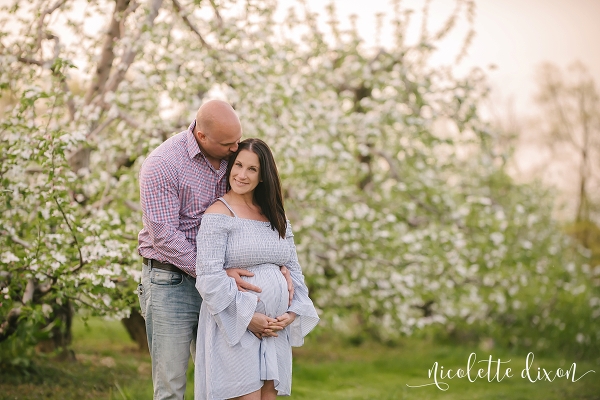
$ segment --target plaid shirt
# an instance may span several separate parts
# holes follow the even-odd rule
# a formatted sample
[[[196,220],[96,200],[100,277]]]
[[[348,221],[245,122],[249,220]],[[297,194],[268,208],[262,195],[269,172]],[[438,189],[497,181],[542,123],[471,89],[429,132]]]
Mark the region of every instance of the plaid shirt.
[[[220,167],[216,170],[201,151],[193,133],[196,124],[195,120],[187,130],[179,133],[168,139],[152,152],[142,165],[139,176],[143,226],[138,236],[139,243],[138,253],[143,257],[175,265],[191,276],[196,277],[196,238],[204,212],[217,198],[225,194],[226,186],[225,176],[228,160],[221,160]]]

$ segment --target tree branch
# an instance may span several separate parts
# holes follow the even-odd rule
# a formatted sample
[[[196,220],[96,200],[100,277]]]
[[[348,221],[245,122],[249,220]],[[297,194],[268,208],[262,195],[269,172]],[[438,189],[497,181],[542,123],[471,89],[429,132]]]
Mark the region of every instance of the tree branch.
[[[140,4],[135,0],[133,0],[128,7],[124,12],[120,20],[120,28],[121,36],[125,30],[125,21],[128,16],[136,11]]]
[[[108,102],[101,101],[100,106],[106,111],[113,110],[117,112],[117,116],[128,124],[132,127],[138,129],[141,125],[141,123],[124,111],[118,107],[114,104],[106,103]],[[88,135],[90,136],[95,132],[93,132]]]
[[[17,235],[13,234],[11,234],[5,230],[1,230],[0,233],[1,234],[6,236],[10,235],[11,240],[16,243],[21,245],[22,246],[27,249],[29,249],[33,246],[31,244],[18,237]]]
[[[103,196],[102,198],[91,205],[92,208],[97,209],[101,209],[105,207],[108,204],[113,201],[114,197],[112,196]]]
[[[94,129],[94,130],[87,134],[87,139],[91,138],[95,136],[101,132],[110,125],[113,121],[117,119],[116,115],[115,117],[111,117],[106,119],[103,123]]]
[[[26,64],[30,64],[40,66],[44,66],[44,62],[27,57],[22,57],[20,56],[16,59],[18,59],[18,61]]]
[[[74,121],[75,117],[75,105],[71,91],[67,84],[66,79],[66,75],[57,68],[51,68],[53,75],[59,79],[63,91],[66,95],[66,103],[68,108],[70,121]],[[60,41],[58,37],[54,35],[49,34],[47,38],[54,40],[55,43],[54,48],[54,57],[52,61],[51,65],[53,65],[59,57],[60,53]]]
[[[66,103],[68,108],[70,121],[73,121],[75,117],[75,105],[72,94],[66,80],[66,76],[58,69],[51,68],[59,57],[60,53],[60,42],[58,37],[49,33],[46,37],[48,39],[54,40],[55,44],[54,47],[54,59],[45,61],[21,56],[17,57],[18,61],[27,64],[36,65],[42,67],[47,67],[51,69],[53,75],[59,79],[63,91],[66,95]]]
[[[67,93],[67,99],[66,101],[69,112],[69,115],[70,121],[74,121],[75,117],[75,114],[76,110],[74,101],[73,96],[67,83],[66,82],[66,77],[63,76],[61,80],[61,86],[64,92]]]
[[[176,0],[172,0],[174,6],[177,12],[184,22],[198,37],[203,46],[210,50],[213,48],[205,41],[203,37],[199,31],[192,23],[189,19],[187,15],[184,14],[181,4]],[[220,16],[213,1],[211,1],[216,14],[221,24],[222,22]]]
[[[43,27],[45,18],[52,13],[65,4],[67,0],[58,0],[52,7],[47,8],[43,11],[38,19],[37,34],[38,32],[37,42],[36,47],[34,51],[35,52],[40,49],[41,49],[41,45],[43,36]]]
[[[135,203],[127,199],[125,200],[124,201],[125,205],[132,210],[138,212],[142,212],[141,206],[137,203]]]
[[[53,196],[54,200],[66,223],[76,244],[79,255],[79,259],[80,263],[78,268],[77,268],[73,271],[71,272],[75,272],[80,269],[85,265],[85,263],[82,256],[81,249],[74,231],[70,224],[66,215],[56,197]]]
[[[66,295],[65,296],[65,297],[74,301],[77,301],[83,304],[92,309],[97,309],[99,308],[95,306],[81,299],[82,298]]]
[[[223,27],[223,20],[218,10],[218,8],[214,0],[210,0],[211,5],[215,13],[216,18],[218,23],[219,29],[222,29]]]
[[[100,58],[96,67],[96,73],[89,88],[85,98],[85,104],[90,104],[95,95],[103,92],[104,88],[109,77],[115,56],[114,51],[114,44],[117,39],[121,37],[121,15],[125,13],[128,8],[130,0],[116,0],[111,22],[106,34]]]
[[[10,310],[6,317],[6,320],[0,324],[0,342],[4,341],[11,335],[16,332],[17,326],[18,326],[19,318],[22,313],[22,307],[32,301],[35,288],[35,283],[33,279],[29,279],[26,285],[25,291],[22,299],[22,303],[18,306]]]
[[[387,154],[382,150],[376,150],[371,152],[385,159],[389,166],[392,178],[399,182],[401,181],[400,176],[397,165],[393,160],[391,156]],[[443,213],[437,209],[427,204],[421,200],[411,193],[407,191],[407,195],[422,208],[442,218],[443,217]]]
[[[23,308],[19,307],[11,309],[7,315],[5,320],[0,325],[0,342],[5,340],[15,332],[18,324],[18,320]]]
[[[399,172],[395,163],[395,162],[391,156],[384,151],[382,150],[375,150],[374,153],[379,156],[385,159],[385,160],[389,166],[392,177],[394,179],[399,182],[401,181]]]
[[[63,1],[58,1],[54,6],[46,10],[46,12],[48,15],[51,14],[57,9],[66,3],[66,0],[61,0]]]
[[[116,72],[111,75],[106,84],[104,91],[100,92],[102,94],[110,92],[115,92],[124,78],[126,73],[134,60],[141,47],[140,42],[141,34],[144,29],[141,27],[136,37],[132,42],[128,49],[124,53],[120,65],[116,68]],[[146,21],[145,29],[151,29],[157,16],[163,0],[152,0],[151,4],[151,8]]]
[[[32,301],[34,292],[35,290],[35,285],[34,281],[31,277],[27,282],[25,291],[22,300],[23,305],[25,305]]]

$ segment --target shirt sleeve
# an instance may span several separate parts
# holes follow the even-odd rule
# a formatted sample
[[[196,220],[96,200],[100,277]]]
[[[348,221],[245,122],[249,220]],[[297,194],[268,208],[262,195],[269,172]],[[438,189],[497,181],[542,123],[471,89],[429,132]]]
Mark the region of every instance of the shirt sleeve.
[[[184,233],[179,230],[179,218],[180,206],[178,178],[173,166],[169,165],[162,157],[150,157],[144,163],[140,172],[140,199],[143,215],[143,222],[152,241],[154,250],[162,256],[162,260],[174,264],[192,276],[195,276],[195,269],[196,249],[191,243],[187,241]]]
[[[288,221],[286,232],[286,240],[289,244],[291,249],[290,260],[284,265],[289,269],[294,287],[294,292],[293,299],[287,311],[296,313],[296,318],[289,327],[289,337],[291,346],[302,346],[305,336],[319,323],[319,317],[312,301],[309,297],[308,289],[305,283],[301,268],[299,264],[291,226]]]
[[[224,335],[229,346],[233,346],[238,343],[245,332],[254,314],[258,299],[255,294],[239,291],[234,279],[229,277],[224,270],[225,255],[229,233],[234,220],[230,216],[219,214],[205,214],[197,238],[198,255],[196,265],[196,287],[203,299],[202,306],[206,308],[214,318],[219,328]]]

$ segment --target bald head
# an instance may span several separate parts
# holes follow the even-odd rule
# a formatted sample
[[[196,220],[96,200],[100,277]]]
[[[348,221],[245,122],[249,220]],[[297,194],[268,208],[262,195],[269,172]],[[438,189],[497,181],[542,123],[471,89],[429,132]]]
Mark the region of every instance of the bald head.
[[[238,117],[231,105],[225,101],[217,100],[210,100],[202,105],[199,109],[196,116],[196,129],[210,135],[214,131],[216,127],[228,127],[233,129],[237,126],[241,131],[241,125]]]
[[[242,130],[240,120],[231,105],[226,102],[219,100],[212,100],[203,104],[199,109],[196,116],[196,126],[194,133],[199,146],[206,156],[217,165],[216,161],[227,158],[231,154],[237,150],[237,145],[241,138]]]

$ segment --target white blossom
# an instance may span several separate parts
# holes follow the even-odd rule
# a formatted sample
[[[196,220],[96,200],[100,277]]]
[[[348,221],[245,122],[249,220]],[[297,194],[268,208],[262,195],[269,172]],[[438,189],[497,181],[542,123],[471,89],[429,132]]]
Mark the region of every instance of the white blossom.
[[[21,260],[16,256],[16,255],[9,251],[6,251],[1,254],[0,255],[0,261],[3,263],[7,264],[13,262],[17,262]]]

